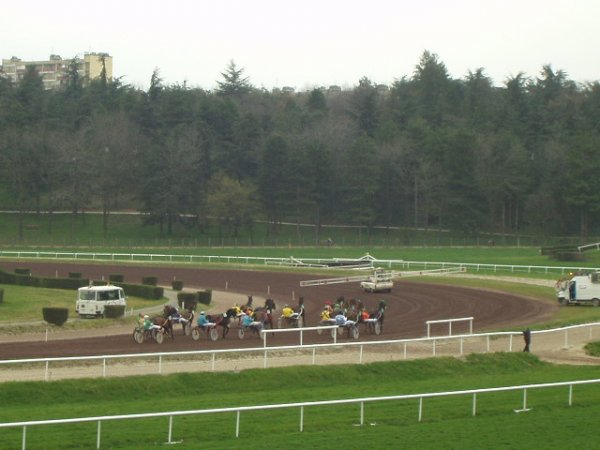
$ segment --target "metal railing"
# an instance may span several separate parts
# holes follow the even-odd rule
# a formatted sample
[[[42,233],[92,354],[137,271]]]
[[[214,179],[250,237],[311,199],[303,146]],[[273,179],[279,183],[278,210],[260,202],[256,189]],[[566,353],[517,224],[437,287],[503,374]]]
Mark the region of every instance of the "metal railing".
[[[127,364],[128,375],[133,369],[130,364],[135,360],[140,360],[143,364],[140,369],[143,374],[155,373],[162,374],[169,370],[182,372],[200,370],[197,362],[192,363],[192,359],[205,358],[210,371],[217,371],[217,356],[221,357],[222,370],[228,370],[233,361],[238,369],[247,361],[247,356],[251,354],[262,355],[262,368],[270,367],[269,361],[276,365],[281,353],[303,352],[307,356],[303,362],[299,357],[295,357],[293,363],[314,365],[335,362],[323,357],[317,363],[317,350],[328,356],[333,351],[347,350],[355,363],[362,364],[366,358],[365,351],[371,348],[388,348],[383,357],[388,361],[392,356],[406,360],[409,356],[409,348],[415,357],[434,357],[440,354],[461,356],[466,353],[500,351],[512,352],[514,347],[514,337],[522,337],[522,332],[508,331],[500,332],[426,337],[409,339],[368,341],[353,341],[330,343],[267,347],[263,341],[263,347],[167,352],[139,353],[72,357],[33,358],[5,360],[0,360],[0,369],[9,369],[37,366],[32,369],[23,369],[19,374],[19,379],[40,379],[48,381],[62,376],[56,376],[57,367],[66,365],[64,378],[73,378],[77,376],[74,371],[78,362],[87,372],[82,376],[118,376],[120,368],[109,366],[109,362],[119,362]],[[532,340],[536,349],[544,346],[539,337],[552,333],[563,333],[562,343],[566,348],[570,343],[570,334],[588,328],[588,335],[579,337],[580,341],[588,342],[593,340],[593,328],[600,326],[600,322],[530,332],[538,338]],[[10,381],[15,379],[5,370],[0,372],[0,380]],[[319,329],[318,327],[284,329],[291,332]],[[260,358],[253,358],[249,367],[259,367]],[[167,367],[166,361],[176,360],[179,365],[173,368]],[[156,360],[156,369],[152,370],[148,360]],[[98,367],[89,364],[95,361],[99,362]],[[356,357],[350,352],[357,350]],[[345,362],[353,363],[348,357]],[[41,376],[37,375],[41,366]]]
[[[168,417],[167,444],[173,444],[173,421],[174,417],[210,414],[236,413],[235,428],[235,438],[240,437],[240,419],[243,412],[274,410],[296,408],[300,409],[299,431],[304,432],[304,412],[305,408],[321,406],[358,404],[360,406],[359,423],[362,427],[365,422],[364,407],[365,403],[419,399],[418,419],[420,423],[423,419],[423,403],[425,399],[443,397],[472,395],[471,410],[471,416],[477,415],[477,394],[517,391],[523,391],[522,404],[521,409],[515,409],[516,412],[529,410],[527,400],[527,394],[528,390],[562,387],[568,387],[568,407],[573,405],[573,387],[600,383],[599,379],[560,382],[522,385],[452,391],[371,397],[278,404],[205,409],[187,410],[161,412],[68,418],[64,419],[42,420],[0,423],[0,428],[22,428],[21,446],[22,450],[26,450],[28,427],[96,422],[96,448],[101,449],[101,434],[103,422]]]
[[[448,335],[452,337],[452,324],[456,322],[469,322],[469,334],[473,334],[473,323],[474,317],[466,317],[464,318],[443,319],[437,320],[430,320],[426,321],[427,337],[430,337],[431,325],[433,324],[448,323]]]
[[[280,265],[287,264],[292,260],[288,258],[240,256],[208,255],[192,255],[144,253],[61,252],[1,250],[0,257],[11,258],[55,259],[72,260],[147,262],[186,263],[217,263],[267,265]],[[469,272],[507,272],[513,274],[563,275],[567,273],[580,270],[589,271],[595,271],[599,268],[591,267],[556,266],[520,265],[425,261],[414,261],[379,259],[372,258],[373,265],[393,269],[423,269],[464,267]],[[305,265],[295,265],[295,267],[311,267],[320,266],[339,259],[317,258],[301,258]],[[344,266],[336,267],[337,271]],[[301,259],[293,258],[296,262]]]

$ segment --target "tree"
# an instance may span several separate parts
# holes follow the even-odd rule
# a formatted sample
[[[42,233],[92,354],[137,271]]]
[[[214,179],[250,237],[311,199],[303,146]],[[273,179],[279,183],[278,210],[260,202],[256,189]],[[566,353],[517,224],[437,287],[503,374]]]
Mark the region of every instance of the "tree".
[[[232,228],[232,233],[233,237],[237,237],[240,226],[251,226],[258,208],[255,198],[255,187],[248,182],[242,182],[233,179],[222,173],[216,173],[208,183],[207,204],[207,213],[213,217],[219,224],[219,235],[222,236],[222,227],[227,226]]]
[[[373,137],[378,124],[379,112],[376,86],[367,78],[363,77],[359,82],[359,86],[354,90],[352,102],[353,107],[350,112],[351,116],[355,119],[359,130],[367,134],[367,136]]]
[[[250,92],[252,88],[248,77],[243,76],[244,71],[243,67],[238,69],[234,61],[232,59],[228,65],[225,72],[222,72],[223,81],[217,81],[218,87],[217,91],[220,95],[236,97],[240,97]]]

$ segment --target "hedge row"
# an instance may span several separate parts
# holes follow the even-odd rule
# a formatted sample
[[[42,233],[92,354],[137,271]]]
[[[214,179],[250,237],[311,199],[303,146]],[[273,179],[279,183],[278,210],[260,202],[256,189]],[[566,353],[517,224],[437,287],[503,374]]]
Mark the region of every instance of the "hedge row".
[[[208,289],[204,291],[192,292],[177,292],[177,298],[179,307],[186,309],[191,308],[195,311],[198,303],[209,305],[212,299],[212,290]]]
[[[61,326],[67,321],[68,317],[68,308],[47,307],[42,308],[43,318],[46,322]]]
[[[104,317],[107,318],[116,318],[123,317],[125,313],[125,305],[105,305],[104,308]]]
[[[71,277],[67,278],[51,278],[39,277],[7,272],[0,269],[0,284],[5,284],[45,288],[49,288],[71,290],[75,290],[81,287],[89,285],[89,279]],[[119,286],[123,288],[128,295],[154,300],[159,300],[164,297],[164,288],[151,285],[143,285],[123,283],[119,283]],[[97,285],[101,285],[106,283],[106,281],[97,280],[93,282]]]

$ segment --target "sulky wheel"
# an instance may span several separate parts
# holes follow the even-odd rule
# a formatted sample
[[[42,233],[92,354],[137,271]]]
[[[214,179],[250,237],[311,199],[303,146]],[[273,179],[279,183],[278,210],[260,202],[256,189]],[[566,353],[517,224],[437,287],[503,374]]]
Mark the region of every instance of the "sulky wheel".
[[[380,321],[378,321],[374,323],[373,327],[373,331],[375,335],[380,335],[382,331],[382,328],[379,322]]]
[[[200,339],[200,335],[201,331],[199,327],[193,327],[193,330],[192,328],[191,333],[192,339],[196,341]]]
[[[218,330],[217,331],[216,327],[211,327],[209,330],[208,335],[211,341],[215,341],[218,339],[219,335]]]
[[[162,344],[164,339],[164,333],[161,331],[155,331],[154,333],[154,337],[155,341],[159,344]]]
[[[144,342],[144,331],[139,329],[135,329],[133,333],[133,338],[136,343],[141,344]]]
[[[245,332],[243,328],[239,328],[238,333],[238,338],[240,339],[244,339],[244,336]]]

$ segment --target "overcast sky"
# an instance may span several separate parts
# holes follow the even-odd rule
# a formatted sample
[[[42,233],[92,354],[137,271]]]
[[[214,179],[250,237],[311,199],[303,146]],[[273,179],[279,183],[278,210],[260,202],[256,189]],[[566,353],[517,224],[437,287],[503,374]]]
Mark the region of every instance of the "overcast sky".
[[[113,56],[113,75],[139,88],[147,89],[153,70],[157,67],[164,84],[186,84],[212,90],[232,59],[254,86],[268,88],[290,86],[302,91],[317,86],[337,85],[347,88],[355,86],[364,75],[376,83],[390,84],[404,76],[411,77],[424,49],[436,54],[453,78],[460,78],[481,66],[497,86],[522,71],[529,77],[537,77],[543,65],[551,64],[554,70],[564,70],[570,79],[581,83],[600,80],[600,31],[600,1],[594,0],[311,0],[296,1],[274,0],[106,0],[91,2],[64,0],[57,2],[42,0],[0,0],[0,58],[16,56],[24,60],[48,59],[50,53],[69,58],[88,52],[105,52]]]

